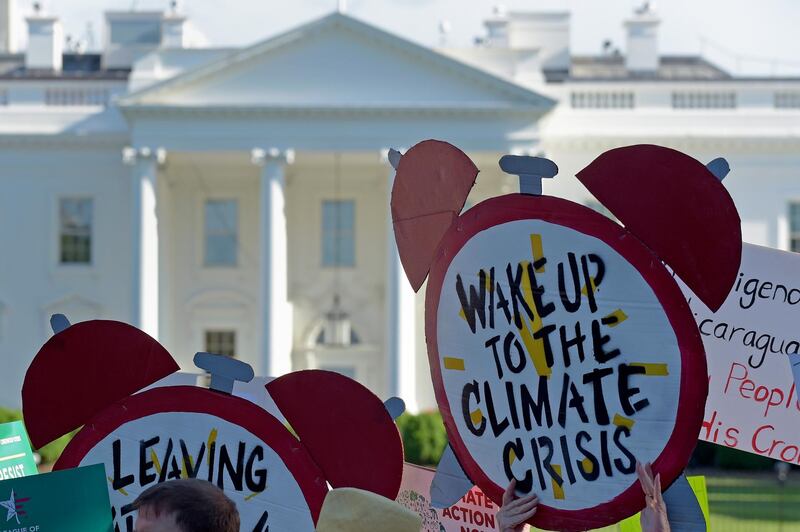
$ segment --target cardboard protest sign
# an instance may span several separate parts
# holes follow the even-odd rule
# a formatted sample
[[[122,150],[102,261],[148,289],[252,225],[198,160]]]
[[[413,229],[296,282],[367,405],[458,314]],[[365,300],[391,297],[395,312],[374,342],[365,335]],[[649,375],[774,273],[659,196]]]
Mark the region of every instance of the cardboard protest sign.
[[[105,485],[105,473],[102,466],[96,465],[86,467],[17,478],[0,482],[0,532],[112,532],[113,528],[108,492]]]
[[[136,516],[129,506],[142,491],[157,483],[179,478],[202,478],[217,485],[238,505],[243,530],[261,531],[313,531],[329,484],[370,490],[393,499],[400,486],[403,448],[396,425],[381,401],[360,384],[337,373],[322,371],[299,372],[270,380],[271,404],[277,403],[300,437],[293,436],[281,420],[263,407],[234,394],[237,381],[253,381],[253,368],[235,359],[208,353],[197,353],[194,362],[210,374],[210,389],[191,385],[167,385],[161,372],[140,372],[140,386],[158,385],[103,405],[85,393],[81,400],[86,407],[82,414],[60,424],[63,429],[79,418],[84,425],[71,441],[53,468],[57,470],[102,463],[107,471],[105,486],[110,498],[116,530],[132,532]],[[26,377],[23,409],[26,419],[43,411],[42,402],[70,396],[63,388],[72,384],[40,389],[36,382],[54,358],[66,358],[80,366],[85,349],[90,351],[88,362],[94,362],[92,336],[124,342],[124,348],[116,350],[112,344],[102,343],[106,359],[92,375],[98,381],[113,381],[139,359],[131,357],[130,345],[144,347],[146,360],[156,353],[163,369],[175,363],[157,342],[138,329],[113,322],[90,322],[69,326],[67,321],[37,354]],[[39,422],[41,439],[53,434],[53,428]],[[100,386],[102,398],[107,398],[111,385],[105,382]],[[361,447],[348,445],[357,437]],[[324,413],[319,407],[326,400]]]
[[[326,492],[321,473],[300,443],[276,420],[251,403],[236,397],[219,394],[197,387],[163,387],[129,397],[104,411],[76,435],[56,464],[57,470],[90,464],[104,464],[108,475],[107,482],[116,524],[123,530],[133,531],[134,516],[126,507],[145,489],[157,483],[176,478],[201,478],[217,485],[237,504],[243,528],[250,530],[314,530],[314,520]]]
[[[610,501],[634,503],[642,496],[635,477],[635,460],[657,463],[667,475],[679,475],[693,447],[701,418],[705,387],[705,364],[697,332],[677,286],[637,239],[624,239],[623,230],[590,210],[553,198],[540,198],[535,211],[527,209],[528,198],[507,196],[481,204],[499,215],[495,217],[467,212],[459,221],[453,240],[445,236],[444,246],[453,253],[450,264],[435,263],[429,279],[426,333],[438,402],[446,423],[454,427],[449,440],[468,475],[482,487],[493,484],[496,492],[514,476],[521,492],[536,491],[544,505],[572,512],[571,522],[584,522]],[[611,508],[602,508],[605,514],[623,518]]]
[[[613,205],[656,241],[655,249],[620,225],[582,206],[559,198],[515,193],[486,200],[457,217],[441,239],[435,252],[410,255],[408,261],[430,260],[425,312],[427,347],[435,393],[452,448],[465,474],[497,503],[510,479],[516,479],[518,494],[537,492],[542,503],[531,524],[548,529],[581,530],[613,524],[642,508],[644,498],[635,473],[635,461],[650,462],[668,486],[684,469],[700,429],[707,387],[704,347],[687,303],[656,250],[672,257],[677,248],[663,242],[664,231],[647,232],[639,211],[614,200]],[[613,172],[639,176],[628,201],[635,202],[640,194],[655,195],[670,170],[702,185],[691,189],[719,207],[688,216],[697,224],[710,217],[715,227],[737,234],[739,221],[729,196],[706,166],[679,152],[655,146],[635,146],[606,153],[581,173],[594,189],[614,188]],[[431,152],[458,150],[453,146],[428,140],[412,148],[398,161],[395,189],[417,182],[418,196],[435,197],[442,180],[419,181],[412,174],[427,162],[461,160],[457,157],[433,156]],[[713,265],[704,263],[705,250],[675,260],[695,283],[715,273]],[[527,179],[550,176],[553,167],[523,156],[505,164]],[[725,233],[713,247],[723,258],[738,263],[740,252]],[[704,231],[696,237],[686,234],[685,255],[704,247]],[[398,235],[408,230],[405,216],[393,199],[393,217]],[[725,284],[717,281],[700,290],[715,305]],[[459,184],[470,179],[469,165],[460,164]],[[649,175],[646,162],[652,158],[659,164]],[[435,168],[426,170],[432,176],[448,175]]]
[[[431,469],[407,463],[404,466],[403,479],[397,501],[421,516],[423,520],[422,532],[486,532],[499,530],[496,517],[499,508],[476,485],[455,504],[448,508],[438,509],[433,506],[430,488],[435,473]],[[705,477],[701,476],[685,477],[707,524],[709,521],[708,498]],[[640,514],[638,513],[625,519],[618,524],[620,532],[641,532]],[[667,502],[670,514],[674,513],[674,507]],[[694,531],[701,530],[695,526]],[[679,529],[673,525],[674,530]]]
[[[639,145],[606,151],[576,176],[600,202],[610,210],[626,229],[639,238],[678,274],[710,308],[717,309],[722,304],[735,280],[741,256],[741,224],[734,202],[721,182],[727,171],[715,174],[700,162],[675,150],[651,145]],[[715,159],[713,167],[725,163],[724,159]]]
[[[306,370],[292,373],[274,380],[265,387],[300,439],[307,447],[332,487],[357,487],[393,499],[397,494],[402,477],[403,457],[402,442],[392,418],[383,403],[364,386],[351,379],[335,373],[317,370]],[[319,412],[320,405],[335,398],[340,407],[328,403],[323,414]],[[370,466],[354,467],[353,459]]]
[[[796,464],[800,463],[800,404],[797,399],[797,388],[790,369],[790,357],[796,357],[800,349],[800,255],[744,243],[740,269],[730,294],[718,311],[712,313],[686,286],[682,286],[693,312],[707,353],[709,382],[709,394],[700,438],[706,441]]]
[[[157,341],[127,324],[106,320],[93,320],[66,327],[48,341],[28,368],[22,389],[22,397],[26,424],[33,446],[39,448],[57,438],[83,425],[102,408],[137,391],[178,370],[178,364]],[[63,396],[51,401],[52,393],[64,385],[68,381],[70,402],[63,400]],[[121,359],[131,361],[122,372],[117,364]],[[113,374],[115,379],[105,380],[95,378],[100,374]],[[108,356],[109,352],[115,352],[115,357]]]
[[[20,420],[8,423],[0,424],[0,480],[4,480],[37,474],[37,467],[24,425]]]
[[[436,509],[431,504],[430,486],[435,473],[430,469],[406,463],[404,466],[402,482],[397,501],[407,508],[418,513],[423,519],[422,532],[481,532],[498,530],[496,520],[496,514],[500,509],[478,487],[474,487],[470,490],[455,504],[450,507],[442,509]]]

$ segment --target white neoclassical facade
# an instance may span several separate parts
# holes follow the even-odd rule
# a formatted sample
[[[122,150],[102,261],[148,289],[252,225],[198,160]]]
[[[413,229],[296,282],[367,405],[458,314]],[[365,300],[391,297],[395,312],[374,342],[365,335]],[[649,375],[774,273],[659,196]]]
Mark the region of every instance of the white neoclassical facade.
[[[16,51],[10,0],[1,0],[0,13],[0,287],[0,405],[17,406],[23,374],[38,347],[49,337],[48,316],[59,311],[75,321],[100,318],[132,322],[159,339],[187,370],[196,351],[208,350],[233,355],[252,364],[259,375],[275,375],[302,368],[326,368],[353,376],[382,396],[401,395],[412,410],[434,407],[422,328],[423,294],[413,295],[399,264],[387,209],[394,172],[385,157],[388,147],[404,148],[426,138],[446,139],[465,150],[482,170],[468,203],[517,190],[516,178],[501,173],[496,160],[506,152],[545,154],[560,166],[559,176],[545,184],[545,192],[599,207],[573,175],[602,151],[615,146],[648,141],[673,146],[703,160],[726,156],[733,169],[726,183],[740,209],[746,241],[787,249],[800,245],[800,79],[736,78],[698,57],[676,57],[658,53],[658,15],[643,7],[626,22],[629,36],[625,55],[610,49],[595,58],[571,55],[568,13],[500,13],[487,20],[487,35],[468,49],[428,49],[339,12],[241,49],[199,47],[186,18],[174,12],[108,12],[103,49],[92,53],[63,38],[57,16],[30,13],[27,49]]]

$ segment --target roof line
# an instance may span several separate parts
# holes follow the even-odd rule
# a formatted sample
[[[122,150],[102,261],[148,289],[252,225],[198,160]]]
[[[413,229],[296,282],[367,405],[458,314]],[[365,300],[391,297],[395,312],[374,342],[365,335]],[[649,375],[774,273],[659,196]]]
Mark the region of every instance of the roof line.
[[[296,41],[317,30],[341,24],[346,28],[369,36],[386,44],[406,51],[435,62],[443,67],[493,86],[497,89],[532,104],[543,107],[554,106],[556,102],[550,98],[457,60],[432,49],[420,45],[342,13],[335,12],[259,42],[196,69],[182,73],[127,95],[119,100],[120,106],[132,106],[140,104],[142,98],[150,95],[157,94],[168,88],[179,87],[210,76],[231,66]]]

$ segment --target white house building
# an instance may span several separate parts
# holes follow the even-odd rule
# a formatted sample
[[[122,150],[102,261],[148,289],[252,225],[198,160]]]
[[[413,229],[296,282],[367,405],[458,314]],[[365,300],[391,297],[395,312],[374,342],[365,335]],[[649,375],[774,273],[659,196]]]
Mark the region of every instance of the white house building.
[[[207,350],[235,356],[252,364],[257,374],[274,375],[302,368],[327,368],[353,376],[382,396],[401,395],[413,411],[435,407],[422,330],[423,293],[414,296],[399,264],[387,209],[393,172],[385,157],[388,147],[406,148],[425,138],[445,139],[464,149],[482,169],[469,203],[516,190],[517,178],[501,173],[496,161],[505,153],[542,153],[559,164],[560,176],[545,183],[545,192],[599,207],[573,175],[601,152],[615,146],[645,142],[674,146],[704,161],[724,155],[733,167],[725,182],[739,206],[746,241],[786,249],[800,247],[800,79],[736,78],[699,57],[668,56],[658,52],[658,16],[645,5],[625,22],[628,34],[626,52],[587,57],[571,55],[569,13],[498,13],[486,21],[487,35],[468,49],[429,49],[338,12],[241,49],[199,47],[186,18],[175,12],[107,12],[103,50],[90,52],[64,39],[57,16],[34,12],[27,17],[28,48],[17,52],[12,0],[0,2],[0,246],[0,405],[19,406],[22,377],[37,348],[50,336],[48,316],[61,311],[75,322],[97,317],[132,322],[160,340],[187,370],[196,351]]]

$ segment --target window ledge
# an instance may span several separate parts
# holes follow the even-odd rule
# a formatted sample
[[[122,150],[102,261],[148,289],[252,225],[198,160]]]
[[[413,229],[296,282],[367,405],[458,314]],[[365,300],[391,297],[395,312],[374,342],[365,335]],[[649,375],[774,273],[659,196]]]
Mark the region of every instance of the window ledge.
[[[68,264],[57,263],[51,266],[51,275],[55,277],[100,277],[100,272],[96,264],[92,263],[88,264]]]

